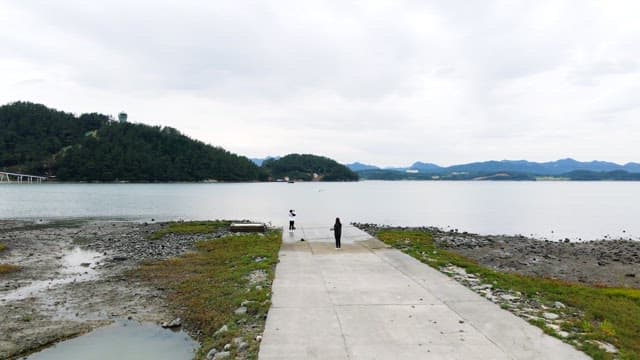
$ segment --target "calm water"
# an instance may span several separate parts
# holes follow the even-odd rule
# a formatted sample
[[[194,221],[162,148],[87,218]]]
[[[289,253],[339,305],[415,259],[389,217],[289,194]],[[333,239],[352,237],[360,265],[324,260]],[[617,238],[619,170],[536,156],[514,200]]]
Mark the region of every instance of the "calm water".
[[[608,236],[640,239],[640,182],[400,182],[365,181],[354,183],[294,183],[188,184],[64,184],[0,185],[0,219],[45,219],[79,217],[118,218],[131,218],[142,221],[186,219],[247,219],[267,221],[280,225],[285,223],[288,209],[296,209],[299,223],[332,224],[337,215],[345,222],[355,221],[408,226],[423,225],[457,228],[461,230],[489,234],[520,234],[554,238],[590,239]]]
[[[182,331],[176,332],[164,329],[152,324],[144,324],[131,321],[120,321],[110,325],[96,330],[86,335],[65,341],[27,357],[30,360],[63,360],[74,359],[97,360],[169,360],[192,359],[198,344]]]

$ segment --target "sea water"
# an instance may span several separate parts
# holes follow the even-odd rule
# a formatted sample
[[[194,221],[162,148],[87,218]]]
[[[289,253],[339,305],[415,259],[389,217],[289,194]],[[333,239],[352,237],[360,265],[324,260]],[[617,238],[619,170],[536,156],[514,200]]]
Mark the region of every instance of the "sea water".
[[[519,234],[544,238],[582,240],[602,238],[640,238],[640,223],[636,220],[640,211],[640,182],[561,182],[423,181],[363,181],[340,183],[227,183],[115,184],[0,184],[0,219],[60,219],[89,217],[111,219],[130,219],[140,221],[222,219],[246,219],[267,222],[280,226],[286,224],[288,209],[296,209],[299,224],[332,224],[338,216],[343,223],[364,222],[404,226],[432,226],[486,234]]]

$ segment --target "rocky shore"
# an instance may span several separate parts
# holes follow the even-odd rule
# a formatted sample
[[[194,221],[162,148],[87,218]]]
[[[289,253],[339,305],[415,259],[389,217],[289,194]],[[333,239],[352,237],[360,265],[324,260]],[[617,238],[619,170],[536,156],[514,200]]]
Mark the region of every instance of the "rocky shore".
[[[433,227],[391,227],[373,224],[353,224],[361,229],[373,235],[382,230],[396,229],[420,231],[430,233],[435,243],[440,247],[454,252],[474,260],[483,265],[498,270],[540,277],[559,279],[571,282],[602,286],[640,288],[640,241],[605,239],[581,242],[541,240],[522,236],[492,235],[480,235],[453,230],[447,231]]]
[[[0,276],[0,358],[15,358],[66,338],[76,336],[117,319],[127,319],[160,323],[173,320],[164,298],[164,289],[152,287],[128,273],[146,260],[170,258],[191,250],[195,242],[204,238],[220,237],[226,235],[225,231],[203,235],[182,235],[170,234],[156,240],[148,240],[149,235],[165,226],[161,223],[140,223],[109,221],[84,221],[42,222],[0,221],[0,242],[8,248],[0,254],[0,263],[8,263],[20,266],[20,271]]]

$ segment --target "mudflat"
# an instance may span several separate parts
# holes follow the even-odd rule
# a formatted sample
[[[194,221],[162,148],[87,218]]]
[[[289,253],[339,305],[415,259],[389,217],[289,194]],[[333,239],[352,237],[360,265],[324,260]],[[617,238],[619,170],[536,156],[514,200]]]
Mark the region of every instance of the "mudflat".
[[[0,276],[0,344],[0,358],[14,358],[34,351],[63,339],[79,335],[117,319],[125,319],[158,323],[172,319],[165,297],[165,289],[154,287],[138,277],[130,275],[145,260],[164,259],[180,255],[192,249],[195,242],[205,237],[212,238],[217,234],[169,234],[158,239],[149,239],[150,235],[167,225],[160,223],[138,223],[122,221],[102,221],[85,219],[50,222],[0,221],[0,243],[7,247],[0,254],[0,263],[18,265],[18,271]]]

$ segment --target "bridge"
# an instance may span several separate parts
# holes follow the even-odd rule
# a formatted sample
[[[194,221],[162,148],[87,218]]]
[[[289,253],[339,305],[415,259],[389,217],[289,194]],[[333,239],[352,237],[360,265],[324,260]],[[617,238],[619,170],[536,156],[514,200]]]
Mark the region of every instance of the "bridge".
[[[25,183],[40,183],[47,180],[47,177],[33,175],[14,173],[4,172],[0,172],[0,183],[16,183],[20,184]]]

